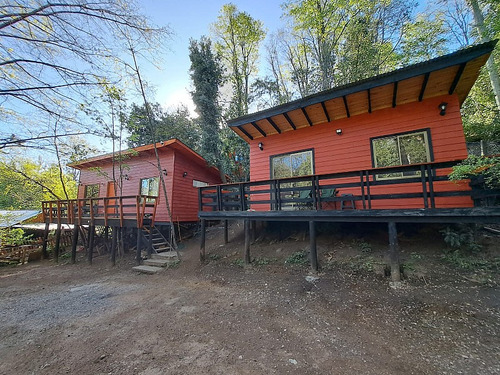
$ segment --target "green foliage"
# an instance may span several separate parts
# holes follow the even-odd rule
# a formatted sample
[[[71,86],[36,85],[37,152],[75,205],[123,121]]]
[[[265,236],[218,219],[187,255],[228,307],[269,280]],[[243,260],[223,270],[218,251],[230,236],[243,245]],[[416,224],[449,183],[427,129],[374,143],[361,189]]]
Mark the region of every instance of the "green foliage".
[[[148,119],[145,105],[141,106],[133,104],[127,118],[125,127],[130,134],[127,141],[129,147],[135,147],[147,144],[151,144],[155,141],[165,141],[174,138],[179,140],[195,151],[199,151],[200,135],[200,128],[198,122],[192,119],[187,108],[182,106],[171,112],[164,112],[158,103],[153,104],[149,104],[149,111],[152,115],[152,128]]]
[[[27,240],[31,239],[32,235],[26,236],[24,230],[20,228],[0,228],[0,246],[13,246],[20,245],[24,244]]]
[[[353,245],[361,250],[361,252],[366,253],[370,253],[374,250],[372,250],[372,246],[367,242],[363,240],[354,240],[353,243]]]
[[[470,178],[476,176],[483,176],[486,187],[493,189],[497,189],[500,188],[500,157],[482,157],[471,155],[469,157],[460,163],[453,167],[453,171],[449,174],[449,179],[453,181],[458,181]]]
[[[245,265],[245,263],[243,259],[240,258],[236,259],[231,263],[239,267],[244,267]]]
[[[297,251],[299,252],[295,252],[285,259],[285,264],[300,265],[307,265],[309,262],[308,256],[308,252],[306,251]]]
[[[442,255],[442,259],[456,267],[460,268],[464,270],[472,271],[493,272],[499,272],[500,264],[500,258],[497,258],[490,260],[484,258],[480,258],[477,254],[464,254],[464,251],[456,250]]]
[[[254,259],[253,258],[252,264],[256,265],[257,266],[263,266],[268,265],[274,262],[276,262],[276,259],[272,259],[263,257],[258,257]]]
[[[440,231],[446,244],[453,250],[461,250],[466,251],[470,253],[475,253],[481,250],[481,246],[476,242],[474,230],[474,226],[470,225],[460,225],[454,228],[449,226],[444,229]]]
[[[208,258],[209,258],[210,261],[217,261],[221,259],[221,256],[218,254],[209,254]]]
[[[32,160],[19,158],[15,160],[0,159],[0,192],[0,209],[40,209],[42,200],[65,199],[64,190],[60,178],[60,172],[58,166],[54,164],[46,166],[40,162],[36,162]],[[63,180],[70,199],[76,198],[77,190],[77,185],[73,175],[69,174],[63,173]]]

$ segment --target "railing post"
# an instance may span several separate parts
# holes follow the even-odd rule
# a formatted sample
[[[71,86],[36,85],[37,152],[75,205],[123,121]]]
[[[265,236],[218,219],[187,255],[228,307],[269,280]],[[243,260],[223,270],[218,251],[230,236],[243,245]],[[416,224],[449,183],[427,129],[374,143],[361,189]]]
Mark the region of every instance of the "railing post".
[[[360,181],[361,193],[363,209],[366,209],[365,190],[364,183],[364,179],[365,171],[360,171]]]
[[[276,190],[277,209],[279,211],[281,211],[282,207],[281,196],[281,184],[280,180],[276,180],[277,185]]]
[[[318,205],[318,191],[316,188],[316,176],[312,176],[314,177],[311,177],[311,192],[313,208],[316,209],[317,209]]]
[[[429,192],[430,198],[431,208],[435,208],[435,197],[433,185],[433,177],[434,179],[433,171],[430,164],[426,166],[427,171],[427,175],[429,188]]]
[[[424,203],[424,208],[428,209],[428,198],[425,173],[424,165],[421,165],[420,168],[421,178],[423,195]]]
[[[240,211],[246,211],[246,205],[245,192],[245,188],[243,183],[240,183],[239,185],[240,203]]]
[[[222,198],[221,185],[217,185],[216,189],[217,193],[216,195],[217,197],[217,209],[218,211],[222,211],[223,204],[222,202]]]
[[[204,188],[200,187],[198,189],[198,200],[199,212],[203,211],[202,193],[202,189]]]

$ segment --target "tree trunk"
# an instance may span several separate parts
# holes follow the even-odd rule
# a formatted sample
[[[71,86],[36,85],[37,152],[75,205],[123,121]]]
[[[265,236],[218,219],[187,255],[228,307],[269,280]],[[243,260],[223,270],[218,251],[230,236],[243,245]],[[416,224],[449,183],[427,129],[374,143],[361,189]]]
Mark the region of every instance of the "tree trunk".
[[[486,29],[484,25],[484,17],[480,8],[477,0],[469,0],[469,3],[472,9],[477,30],[480,37],[480,41],[484,43],[490,40],[487,34]],[[500,110],[500,80],[497,69],[494,64],[493,57],[491,54],[487,61],[486,66],[488,71],[498,110]]]

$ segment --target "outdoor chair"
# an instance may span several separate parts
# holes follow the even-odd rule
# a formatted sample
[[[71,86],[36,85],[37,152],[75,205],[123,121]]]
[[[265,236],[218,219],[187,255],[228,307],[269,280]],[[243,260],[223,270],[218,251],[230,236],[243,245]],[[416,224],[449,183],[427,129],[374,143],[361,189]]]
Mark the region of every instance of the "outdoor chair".
[[[336,209],[336,201],[334,200],[329,200],[337,195],[338,191],[334,188],[322,188],[320,191],[321,195],[320,200],[321,198],[321,205],[322,205],[321,209],[324,209],[323,206],[327,207],[329,204],[333,204],[333,208]]]
[[[341,210],[348,209],[356,209],[355,202],[353,194],[343,194],[342,193],[340,203],[341,201],[340,208]]]

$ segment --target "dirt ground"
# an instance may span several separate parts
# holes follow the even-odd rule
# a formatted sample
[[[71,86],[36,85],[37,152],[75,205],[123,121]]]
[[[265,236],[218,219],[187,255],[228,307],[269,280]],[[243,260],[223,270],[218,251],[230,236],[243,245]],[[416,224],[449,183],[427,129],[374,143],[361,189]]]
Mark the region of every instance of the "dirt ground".
[[[154,275],[138,274],[132,270],[133,254],[126,254],[114,268],[106,255],[95,258],[93,266],[87,265],[82,254],[75,266],[66,262],[40,261],[21,266],[0,268],[0,374],[322,374],[500,374],[500,304],[498,269],[484,268],[500,253],[498,236],[487,239],[487,258],[480,271],[460,268],[442,258],[445,243],[438,237],[420,233],[409,237],[401,233],[400,242],[406,278],[401,285],[392,285],[383,268],[388,238],[383,234],[360,237],[321,234],[318,241],[321,272],[314,276],[297,252],[308,248],[307,238],[299,232],[283,240],[258,234],[252,247],[253,266],[243,268],[241,224],[234,224],[230,232],[230,243],[224,246],[221,228],[210,227],[207,237],[208,262],[203,265],[198,260],[198,239],[182,242],[181,263]]]

